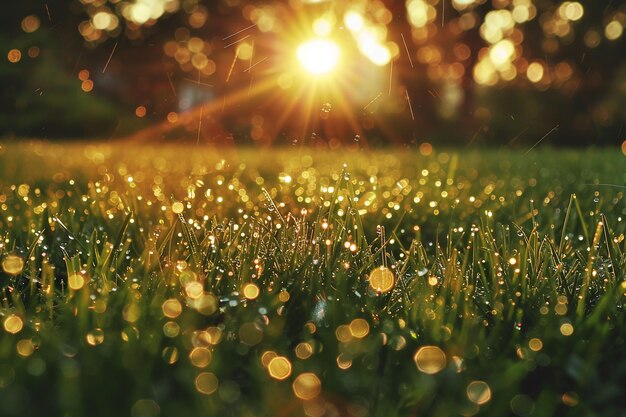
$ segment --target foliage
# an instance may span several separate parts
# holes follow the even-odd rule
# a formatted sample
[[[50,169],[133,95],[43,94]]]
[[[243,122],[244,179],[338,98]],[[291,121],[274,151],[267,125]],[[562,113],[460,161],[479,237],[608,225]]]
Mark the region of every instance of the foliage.
[[[317,153],[310,149],[217,151],[173,146],[55,145],[36,143],[25,146],[4,144],[0,152],[0,221],[1,245],[0,414],[39,416],[185,415],[282,416],[399,416],[416,415],[623,416],[621,397],[626,373],[623,355],[626,260],[623,155],[608,150],[579,152],[536,149],[526,155],[504,151],[441,151],[425,156],[413,151],[389,153],[375,152]],[[383,265],[394,271],[393,290],[376,293],[368,277]]]

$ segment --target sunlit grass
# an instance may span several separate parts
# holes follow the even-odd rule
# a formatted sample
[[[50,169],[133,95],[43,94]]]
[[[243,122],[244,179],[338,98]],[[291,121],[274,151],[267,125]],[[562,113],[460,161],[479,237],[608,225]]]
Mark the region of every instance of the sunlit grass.
[[[527,155],[503,151],[440,151],[426,157],[415,151],[355,151],[338,154],[299,148],[272,151],[93,145],[33,145],[4,144],[0,152],[0,228],[1,246],[0,415],[142,416],[173,415],[327,416],[474,415],[618,415],[626,364],[623,360],[626,256],[623,155],[610,151],[556,151],[537,149]]]

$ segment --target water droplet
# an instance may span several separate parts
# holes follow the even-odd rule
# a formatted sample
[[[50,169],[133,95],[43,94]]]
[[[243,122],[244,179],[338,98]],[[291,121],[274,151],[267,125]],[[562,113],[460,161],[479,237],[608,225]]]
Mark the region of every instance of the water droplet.
[[[331,103],[327,102],[322,105],[321,111],[325,113],[329,113],[332,109],[332,107]]]

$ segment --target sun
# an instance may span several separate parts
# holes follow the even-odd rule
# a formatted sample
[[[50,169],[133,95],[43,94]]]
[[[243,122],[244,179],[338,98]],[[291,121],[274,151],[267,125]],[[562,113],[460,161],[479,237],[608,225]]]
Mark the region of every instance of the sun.
[[[313,39],[302,44],[298,47],[297,56],[300,63],[305,70],[314,75],[321,75],[326,74],[333,70],[338,64],[341,54],[341,50],[338,44],[332,41],[325,39]]]

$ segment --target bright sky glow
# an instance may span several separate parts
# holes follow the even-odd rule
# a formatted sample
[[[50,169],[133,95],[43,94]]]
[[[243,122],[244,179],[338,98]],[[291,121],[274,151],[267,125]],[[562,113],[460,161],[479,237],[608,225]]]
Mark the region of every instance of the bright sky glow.
[[[341,51],[339,46],[336,43],[326,39],[315,39],[306,42],[299,46],[297,52],[297,56],[299,61],[305,70],[314,75],[320,75],[328,73],[335,68],[339,61]]]

